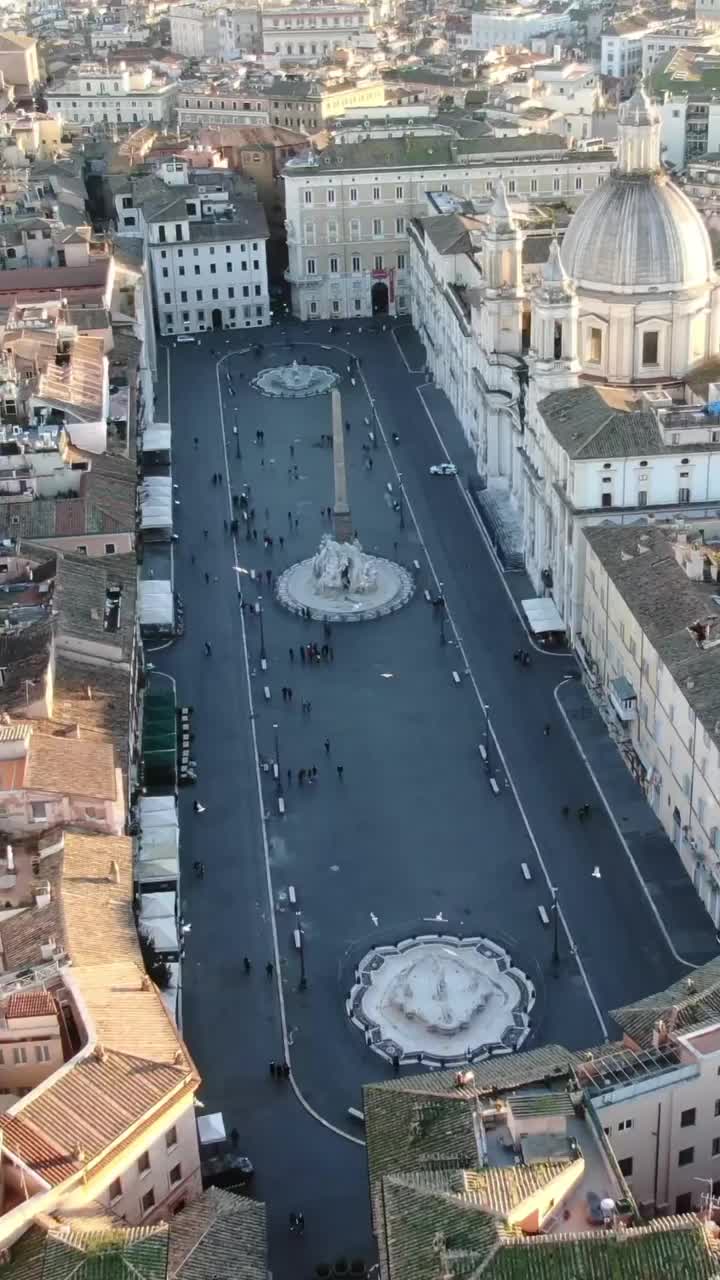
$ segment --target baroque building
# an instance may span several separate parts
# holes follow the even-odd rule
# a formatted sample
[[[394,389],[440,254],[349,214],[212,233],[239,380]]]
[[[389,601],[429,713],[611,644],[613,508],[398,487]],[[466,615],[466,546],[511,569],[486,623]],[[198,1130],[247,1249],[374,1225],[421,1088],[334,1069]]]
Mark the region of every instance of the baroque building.
[[[606,180],[584,200],[572,217],[561,244],[554,238],[538,279],[528,279],[525,250],[527,207],[510,205],[501,183],[475,243],[448,273],[432,243],[434,218],[417,220],[410,236],[413,321],[426,342],[430,371],[451,398],[477,462],[480,510],[506,560],[521,556],[539,594],[550,594],[573,638],[582,615],[582,525],[604,521],[648,523],[675,515],[706,516],[720,498],[716,453],[720,450],[720,421],[703,408],[719,398],[715,382],[720,376],[720,292],[709,237],[700,213],[660,167],[660,115],[641,89],[620,109],[617,165]]]

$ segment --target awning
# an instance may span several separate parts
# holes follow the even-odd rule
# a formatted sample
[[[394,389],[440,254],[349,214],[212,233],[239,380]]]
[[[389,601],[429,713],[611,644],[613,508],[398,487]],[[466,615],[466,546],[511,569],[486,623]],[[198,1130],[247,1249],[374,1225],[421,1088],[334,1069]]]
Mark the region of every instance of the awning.
[[[523,600],[521,604],[533,634],[537,635],[555,632],[566,632],[566,626],[551,597],[541,597]]]
[[[178,858],[172,859],[140,860],[136,863],[135,872],[135,877],[141,889],[145,886],[162,883],[175,882],[179,879],[179,867]]]
[[[174,601],[171,580],[146,580],[139,581],[139,606],[140,626],[145,629],[172,629],[174,625]]]
[[[222,1113],[214,1113],[197,1117],[197,1128],[200,1144],[205,1145],[226,1141],[226,1133]]]
[[[173,520],[173,496],[172,481],[170,476],[146,476],[143,482],[141,492],[141,526],[143,530],[159,529],[164,530],[172,530]]]
[[[163,425],[157,424],[144,430],[142,437],[142,451],[147,453],[152,452],[170,452],[171,446],[171,430],[169,425]]]
[[[149,937],[153,944],[155,951],[160,954],[167,953],[177,955],[180,949],[176,924],[173,917],[167,917],[160,919],[146,919],[141,914],[139,922],[139,930]]]
[[[165,892],[155,892],[141,895],[140,921],[168,918],[174,921],[176,893],[167,891]]]

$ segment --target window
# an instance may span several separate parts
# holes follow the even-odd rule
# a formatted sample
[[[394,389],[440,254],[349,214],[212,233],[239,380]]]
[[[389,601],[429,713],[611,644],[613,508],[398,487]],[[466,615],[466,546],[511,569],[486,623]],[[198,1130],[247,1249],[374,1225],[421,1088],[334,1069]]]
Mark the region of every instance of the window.
[[[372,226],[372,231],[373,237],[381,237],[383,233],[383,225],[381,219],[373,219]]]
[[[360,312],[362,308],[362,300],[357,297],[354,301],[354,309],[356,312]]]
[[[307,206],[312,204],[312,190],[305,189],[303,195],[304,193],[304,202]]]
[[[31,802],[30,808],[31,810],[31,820],[35,822],[46,821],[47,807],[46,802]],[[81,548],[77,548],[78,552]]]
[[[165,305],[171,305],[171,292],[165,292],[163,296]]]
[[[27,1054],[26,1049],[22,1046],[18,1046],[13,1049],[13,1061],[16,1066],[27,1062]]]
[[[622,1175],[626,1178],[631,1177],[633,1172],[633,1157],[629,1156],[619,1160],[618,1162],[618,1166]]]
[[[176,1146],[178,1141],[178,1138],[176,1126],[172,1126],[167,1132],[165,1136],[167,1150],[170,1150]]]
[[[356,203],[358,199],[358,189],[355,187],[351,187],[350,192],[350,203]]]
[[[50,1061],[50,1053],[49,1046],[42,1044],[35,1044],[35,1057],[37,1063]]]
[[[608,491],[604,491],[601,495],[601,505],[604,509],[612,506],[612,493]]]
[[[514,179],[510,179],[507,184],[507,188],[508,194],[515,194],[516,190],[516,182]]]
[[[306,271],[308,275],[316,275],[316,260],[313,258],[308,258],[306,262]]]
[[[395,187],[395,197],[396,201],[402,201],[404,198],[404,188],[401,184]]]
[[[213,300],[219,300],[219,289],[213,288],[211,291],[211,296]]]
[[[153,1189],[149,1189],[141,1198],[141,1205],[143,1214],[147,1213],[155,1206],[155,1197]]]
[[[336,202],[336,193],[334,189],[328,189],[327,194],[327,205],[334,205]]]
[[[591,327],[588,334],[587,355],[588,362],[593,363],[600,363],[602,359],[602,331],[596,327]]]
[[[253,259],[252,265],[254,270],[259,270],[259,265],[260,267],[259,260],[257,259]]]
[[[696,1110],[694,1107],[686,1109],[681,1112],[680,1121],[681,1127],[689,1127],[694,1126],[696,1119]]]
[[[235,290],[233,286],[229,286],[231,287],[228,287],[228,298],[232,300],[235,296]]]
[[[640,507],[646,507],[647,503],[648,495],[647,490],[638,490],[637,501],[637,505]]]
[[[658,365],[659,335],[657,331],[645,331],[642,336],[642,361],[643,365]]]
[[[228,273],[231,273],[233,269],[233,265],[232,262],[228,261],[227,263],[226,261],[226,269]]]
[[[405,234],[405,221],[404,217],[400,217],[395,219],[395,223],[396,235],[400,236]]]
[[[675,1202],[675,1211],[678,1215],[690,1212],[692,1208],[692,1192],[686,1192],[678,1195]]]
[[[581,192],[583,189],[583,180],[582,176],[577,176],[575,179],[575,190]]]
[[[555,321],[553,333],[553,359],[560,360],[563,355],[563,326],[561,321]]]
[[[379,186],[374,186],[372,190],[372,198],[374,202],[379,202],[381,198],[381,190]]]
[[[338,257],[332,256],[329,260],[329,270],[331,274],[338,274]],[[257,288],[255,292],[259,293],[259,288]]]
[[[538,188],[537,178],[532,178],[530,181],[530,193],[536,193]]]
[[[122,209],[129,209],[133,207],[133,203],[132,196],[122,196]]]
[[[165,324],[171,328],[172,328],[173,324],[173,317],[172,313],[165,313]]]
[[[162,276],[163,278],[167,279],[169,275],[169,271],[167,267],[163,268],[162,269]]]
[[[379,271],[383,270],[383,255],[374,255],[374,270]]]
[[[181,303],[187,303],[188,299],[188,295],[187,291],[180,291],[180,299]]]
[[[145,1173],[149,1172],[151,1167],[150,1163],[149,1152],[144,1152],[139,1158],[137,1162],[138,1171],[140,1175],[144,1175]]]
[[[201,269],[199,265],[195,265],[194,268],[194,274],[196,275],[200,275],[201,271]]]
[[[122,1197],[122,1184],[121,1179],[117,1178],[110,1184],[109,1191],[109,1196],[111,1203]]]
[[[213,264],[210,264],[210,273],[212,274],[216,274],[217,272],[217,266],[215,263],[211,263]]]
[[[560,177],[553,177],[553,192],[559,192],[561,188]]]
[[[683,1167],[692,1164],[694,1161],[694,1145],[683,1149],[678,1152],[678,1166]]]
[[[714,1158],[720,1156],[720,1137],[716,1137],[712,1139],[711,1148],[711,1156]]]
[[[309,311],[311,315],[317,315],[317,304],[315,301],[311,301],[309,305]]]
[[[690,489],[686,487],[680,487],[678,491],[678,504],[689,504],[691,497]]]
[[[361,270],[361,258],[357,255],[352,256],[352,269],[351,267],[353,273],[359,273]]]
[[[405,254],[400,252],[397,256],[397,266],[398,270],[405,270]]]
[[[185,275],[185,267],[181,265],[178,269],[178,273],[181,277]]]
[[[105,543],[105,555],[111,555],[116,553],[116,547],[114,543]]]
[[[245,298],[249,297],[249,286],[243,286],[242,289],[242,296]]]
[[[181,1165],[179,1163],[170,1169],[169,1176],[170,1185],[173,1186],[178,1184],[182,1179],[182,1174]]]
[[[633,1126],[633,1118],[627,1118],[620,1121],[617,1127],[619,1132],[630,1130]]]
[[[203,292],[201,289],[197,289],[196,292],[196,301],[203,301]]]

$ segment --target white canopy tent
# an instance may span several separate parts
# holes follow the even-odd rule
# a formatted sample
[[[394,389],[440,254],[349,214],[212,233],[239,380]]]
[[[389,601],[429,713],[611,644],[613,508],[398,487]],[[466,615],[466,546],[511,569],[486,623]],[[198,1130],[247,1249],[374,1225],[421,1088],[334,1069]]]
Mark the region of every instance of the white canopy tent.
[[[553,601],[550,597],[541,597],[523,600],[521,604],[534,635],[540,635],[555,632],[565,632],[566,626]]]
[[[140,623],[142,630],[172,630],[175,621],[174,598],[170,580],[144,579],[139,582],[139,609]]]

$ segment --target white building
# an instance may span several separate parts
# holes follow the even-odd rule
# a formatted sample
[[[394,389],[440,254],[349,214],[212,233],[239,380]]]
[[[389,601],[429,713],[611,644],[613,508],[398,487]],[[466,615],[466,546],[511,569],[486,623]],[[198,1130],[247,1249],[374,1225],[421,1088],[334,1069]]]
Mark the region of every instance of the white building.
[[[177,161],[174,176],[166,174],[167,193],[154,196],[143,206],[147,247],[151,263],[158,327],[161,334],[200,332],[209,329],[260,327],[271,323],[266,252],[268,230],[264,210],[258,202],[247,198],[230,197],[227,191],[217,191],[211,182],[204,191],[198,186],[187,186],[187,166]]]
[[[372,28],[372,9],[364,4],[335,3],[327,4],[264,5],[262,13],[263,53],[298,62],[311,62],[331,55],[336,49],[356,47],[365,41]]]
[[[585,530],[583,613],[575,647],[603,704],[605,717],[649,802],[676,848],[683,865],[717,928],[720,924],[720,710],[720,586],[720,528],[712,515],[702,526],[686,526],[688,533],[674,533],[658,528],[594,528]],[[712,461],[720,463],[720,430]]]
[[[511,138],[458,139],[438,136],[390,138],[327,148],[319,157],[289,162],[284,172],[289,260],[287,276],[292,286],[292,311],[303,319],[409,313],[411,306],[409,267],[409,228],[411,220],[426,212],[426,193],[430,188],[488,200],[501,176],[506,178],[509,191],[540,201],[576,203],[609,174],[611,153],[568,149],[562,140],[552,135]]]
[[[238,57],[243,51],[252,51],[258,47],[261,27],[261,15],[256,5],[239,6],[214,4],[206,8],[201,8],[195,5],[181,5],[173,7],[170,12],[171,46],[174,52],[190,59],[214,58],[224,61]]]
[[[718,32],[705,30],[700,24],[678,23],[671,26],[658,27],[647,32],[642,38],[642,58],[641,69],[643,78],[649,76],[657,63],[666,54],[676,49],[712,49],[718,44]]]
[[[125,127],[151,123],[165,124],[169,119],[176,95],[176,85],[155,80],[150,67],[132,71],[122,62],[113,68],[93,64],[78,68],[73,77],[58,85],[53,85],[47,99],[50,110],[60,113],[66,122],[83,126],[105,125]]]
[[[695,16],[697,21],[707,27],[720,27],[720,0],[695,0]]]
[[[251,126],[267,125],[271,122],[267,99],[259,98],[245,90],[242,85],[233,87],[225,86],[217,89],[195,86],[182,83],[178,86],[176,106],[178,124],[181,129],[188,127]]]
[[[523,236],[520,217],[499,192],[484,236],[460,307],[455,292],[436,283],[411,244],[413,321],[427,340],[428,363],[436,379],[452,400],[475,455],[483,487],[477,501],[507,556],[521,556],[539,594],[549,593],[572,635],[582,613],[581,525],[588,523],[647,518],[648,512],[706,514],[720,498],[720,473],[713,457],[717,434],[706,421],[701,431],[694,407],[708,396],[709,376],[702,376],[702,363],[720,349],[720,289],[707,230],[698,210],[659,168],[659,115],[640,91],[620,110],[618,169],[588,195],[572,218],[560,250],[554,245],[537,289],[528,291],[522,272]],[[675,424],[688,412],[694,413],[695,432],[689,435]]]
[[[477,51],[486,51],[501,47],[529,47],[533,38],[545,34],[570,32],[573,28],[573,18],[570,9],[563,12],[547,10],[525,9],[519,5],[505,10],[473,12],[471,20],[472,32],[469,47]]]
[[[632,27],[626,28],[616,27],[601,35],[601,56],[600,69],[603,76],[613,77],[626,82],[635,79],[642,70],[643,58],[643,44],[645,37],[651,33],[651,27]]]
[[[707,154],[716,154],[720,149],[720,101],[715,101],[707,91],[700,91],[696,97],[687,93],[677,94],[666,93],[660,109],[661,119],[661,135],[664,161],[681,170],[698,158]]]
[[[122,48],[136,44],[141,45],[149,41],[150,32],[149,28],[141,27],[133,27],[125,23],[109,23],[93,28],[90,32],[90,44],[93,55],[105,53],[116,48]]]

